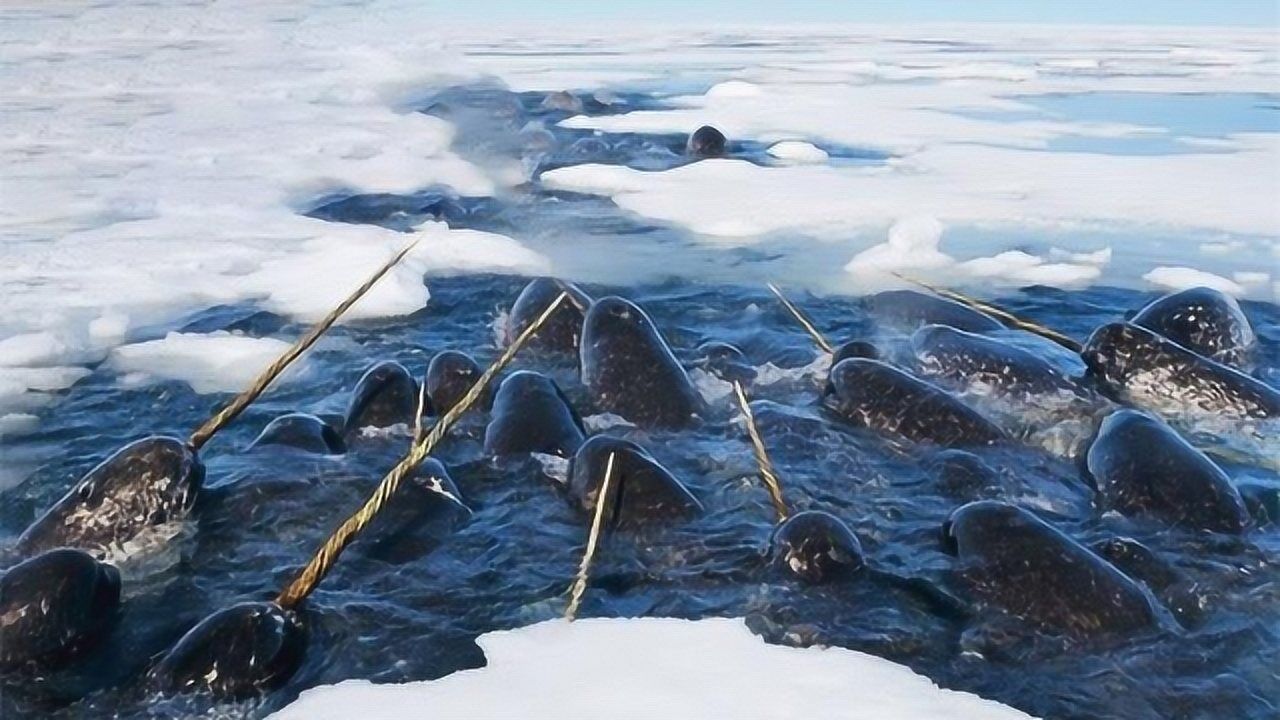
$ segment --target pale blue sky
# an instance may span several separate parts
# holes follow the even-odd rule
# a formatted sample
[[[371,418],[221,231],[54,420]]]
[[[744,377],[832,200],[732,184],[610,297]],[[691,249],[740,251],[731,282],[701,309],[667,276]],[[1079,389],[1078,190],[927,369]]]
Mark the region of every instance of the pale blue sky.
[[[471,2],[440,2],[438,10],[444,16],[475,19],[556,21],[625,19],[669,21],[723,19],[728,21],[914,23],[945,22],[1202,25],[1226,25],[1276,28],[1280,23],[1280,0],[844,0],[540,0],[475,0]]]

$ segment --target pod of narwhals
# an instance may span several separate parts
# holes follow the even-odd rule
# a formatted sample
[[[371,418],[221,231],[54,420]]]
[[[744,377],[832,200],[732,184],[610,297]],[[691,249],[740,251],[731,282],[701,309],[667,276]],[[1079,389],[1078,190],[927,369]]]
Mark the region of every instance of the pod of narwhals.
[[[1096,491],[1097,510],[1194,531],[1242,535],[1259,525],[1249,503],[1222,468],[1165,422],[1170,415],[1199,414],[1263,421],[1280,416],[1280,392],[1247,373],[1255,339],[1247,318],[1232,298],[1204,288],[1166,295],[1131,317],[1097,329],[1077,351],[1088,372],[1074,378],[1028,350],[1006,343],[1005,325],[989,314],[950,299],[914,291],[886,292],[864,300],[874,317],[911,328],[909,362],[894,363],[885,349],[858,337],[835,347],[818,408],[828,422],[920,447],[943,495],[970,502],[955,509],[938,533],[963,583],[962,600],[911,578],[890,578],[962,618],[995,612],[1046,630],[1088,637],[1169,629],[1163,617],[1186,618],[1177,572],[1135,541],[1119,538],[1086,546],[1030,511],[1001,498],[1001,477],[968,449],[1019,441],[947,388],[957,381],[979,381],[998,392],[1028,398],[1051,395],[1118,403],[1099,423],[1081,459],[1083,480]],[[191,446],[170,438],[146,438],[146,454],[131,446],[95,469],[19,538],[15,551],[21,559],[0,580],[0,669],[7,673],[66,665],[108,631],[120,601],[120,575],[104,561],[109,550],[136,536],[139,517],[152,526],[187,511],[204,470]],[[591,412],[612,414],[641,429],[670,432],[708,421],[713,413],[651,317],[635,303],[617,296],[595,298],[560,280],[536,279],[519,294],[506,318],[505,339],[509,343],[563,291],[569,294],[529,345],[533,351],[575,358]],[[563,388],[549,375],[523,370],[509,373],[481,406],[490,408],[482,442],[487,456],[533,453],[563,457],[569,464],[560,492],[587,520],[596,506],[607,459],[613,457],[616,493],[602,502],[608,528],[677,521],[704,512],[704,502],[639,443],[591,431]],[[342,419],[291,412],[270,422],[249,450],[342,454],[370,427],[415,426],[452,408],[481,374],[471,356],[451,349],[433,357],[421,378],[397,362],[377,362],[359,378]],[[203,621],[156,661],[148,673],[150,688],[239,696],[278,687],[298,667],[307,642],[297,618],[274,614],[259,603],[233,607]],[[875,575],[858,538],[836,514],[810,510],[783,517],[767,542],[784,573],[805,584]],[[698,368],[731,382],[752,385],[758,370],[740,349],[712,341],[694,351]],[[713,156],[724,152],[724,135],[702,127],[689,140],[689,153]],[[424,470],[457,494],[446,468],[431,460]]]

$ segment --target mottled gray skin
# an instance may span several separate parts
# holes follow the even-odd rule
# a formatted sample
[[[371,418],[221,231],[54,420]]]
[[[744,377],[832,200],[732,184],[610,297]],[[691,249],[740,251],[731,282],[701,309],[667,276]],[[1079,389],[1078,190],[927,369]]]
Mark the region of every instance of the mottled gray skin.
[[[945,446],[970,445],[989,445],[1008,439],[1003,431],[980,414],[943,390],[880,361],[853,357],[831,368],[829,387],[823,401],[825,407],[854,426],[902,437],[915,442],[927,442]]]
[[[853,576],[866,567],[866,562],[860,542],[845,523],[830,513],[819,511],[803,511],[790,516],[775,529],[770,542],[770,555],[773,562],[808,583],[818,584]]]
[[[99,562],[83,551],[60,548],[36,556],[10,568],[0,578],[0,674],[22,670],[38,671],[55,668],[70,662],[104,636],[114,622],[120,601],[120,575],[114,567]]]
[[[485,431],[484,449],[487,454],[498,455],[521,453],[539,453],[570,457],[582,444],[586,435],[581,419],[555,382],[546,376],[530,371],[518,371],[505,378],[496,393],[490,422]]]
[[[307,634],[298,616],[272,602],[246,602],[223,609],[207,617],[185,634],[176,645],[163,655],[148,673],[148,684],[155,690],[166,692],[208,692],[220,698],[239,699],[250,697],[279,687],[290,678],[302,662],[307,642]]]
[[[392,361],[383,361],[369,368],[360,379],[352,393],[345,416],[344,430],[348,435],[366,427],[386,428],[399,424],[414,425],[419,399],[419,387],[411,373],[400,363]],[[430,408],[424,408],[425,413],[430,413]]]
[[[1086,465],[1104,505],[1125,515],[1153,517],[1174,526],[1228,533],[1241,533],[1249,527],[1249,514],[1244,501],[1226,474],[1203,453],[1193,447],[1167,425],[1143,413],[1127,409],[1114,412],[1104,420],[1086,456]]]
[[[686,154],[695,157],[703,158],[724,156],[726,150],[727,140],[723,133],[712,126],[704,125],[695,130],[689,137],[686,144]]]
[[[703,343],[696,348],[694,353],[696,366],[727,382],[739,382],[748,386],[757,377],[757,371],[740,349],[729,343],[718,341],[709,341]]]
[[[180,439],[153,435],[127,445],[93,469],[60,500],[22,533],[15,546],[18,552],[27,556],[59,547],[81,548],[98,558],[104,558],[113,550],[133,540],[154,527],[186,518],[203,482],[205,470],[194,449]]]
[[[980,333],[1000,330],[1003,326],[994,318],[960,303],[933,295],[910,290],[894,290],[879,293],[865,298],[864,305],[879,321],[910,329],[927,324],[945,325],[969,332]]]
[[[700,514],[703,510],[702,504],[688,489],[642,447],[633,442],[598,434],[587,440],[570,461],[568,487],[573,504],[590,517],[594,512],[610,454],[614,456],[613,474],[610,483],[610,496],[606,501],[604,520],[608,527],[660,519],[685,518]]]
[[[1154,605],[1138,583],[1076,541],[1024,509],[1003,502],[986,500],[965,505],[953,512],[943,527],[944,545],[957,556],[961,575],[979,607],[993,607],[1047,630],[1082,637],[1132,633],[1158,627],[1158,616]]]
[[[1156,590],[1163,589],[1183,579],[1182,574],[1140,542],[1127,537],[1110,537],[1091,544],[1089,548],[1133,578],[1140,580]]]
[[[435,414],[443,415],[454,407],[484,372],[470,355],[459,351],[447,350],[436,354],[429,364],[425,379],[428,401]],[[480,401],[481,406],[488,407],[491,401],[487,389]]]
[[[1071,396],[1088,399],[1091,394],[1050,363],[1029,352],[990,337],[959,330],[946,325],[927,325],[916,331],[910,339],[918,373],[926,377],[939,379],[952,386],[961,387],[979,386],[988,388],[1002,396],[1028,399],[1039,396]]]
[[[1238,485],[1238,489],[1248,508],[1256,527],[1267,527],[1280,523],[1280,489],[1263,481],[1255,483],[1251,482],[1244,482]]]
[[[1239,367],[1250,365],[1250,356],[1256,343],[1256,336],[1250,323],[1236,299],[1219,291],[1203,286],[1168,294],[1150,303],[1131,318],[1132,323],[1153,331],[1199,354],[1227,365]]]
[[[545,352],[572,354],[578,352],[584,317],[584,309],[592,305],[592,298],[573,284],[544,277],[532,280],[522,291],[512,307],[505,330],[505,343],[509,345],[528,327],[532,324],[561,293],[567,291],[570,295],[552,314],[528,343],[528,348]]]
[[[1147,329],[1128,323],[1113,323],[1097,328],[1080,352],[1091,373],[1111,394],[1134,405],[1157,412],[1214,414],[1228,417],[1264,419],[1280,416],[1280,392],[1259,380],[1232,368],[1195,353],[1170,340]]]
[[[1208,612],[1208,592],[1167,561],[1138,541],[1123,537],[1112,537],[1090,544],[1091,549],[1130,577],[1145,584],[1150,588],[1162,605],[1168,608],[1179,623],[1187,627],[1192,627],[1199,623]]]
[[[615,413],[643,428],[663,427],[676,428],[688,426],[703,408],[703,402],[689,377],[647,315],[638,306],[624,299],[610,296],[593,303],[584,321],[580,362],[582,379],[596,405],[603,411]]]
[[[994,498],[1001,494],[1003,484],[999,475],[984,461],[976,455],[967,451],[955,449],[947,449],[932,455],[926,464],[926,469],[934,476],[935,486],[939,492],[948,497],[962,499]]]
[[[346,452],[346,445],[340,433],[317,416],[305,413],[291,413],[274,418],[262,431],[250,446],[250,450],[258,449],[266,446],[284,446],[318,454],[341,454]]]

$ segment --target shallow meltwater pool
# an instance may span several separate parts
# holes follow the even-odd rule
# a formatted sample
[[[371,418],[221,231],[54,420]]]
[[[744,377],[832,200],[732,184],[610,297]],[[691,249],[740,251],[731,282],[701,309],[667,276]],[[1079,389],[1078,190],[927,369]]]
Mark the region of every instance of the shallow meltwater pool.
[[[458,124],[457,151],[478,163],[515,159],[531,168],[530,181],[506,198],[466,198],[436,187],[415,194],[331,196],[303,210],[317,219],[409,229],[428,221],[511,234],[549,257],[593,297],[623,295],[646,310],[708,405],[699,423],[681,430],[641,429],[596,406],[580,380],[576,357],[527,350],[509,369],[543,372],[557,383],[590,431],[638,442],[688,487],[706,511],[694,517],[624,525],[606,536],[596,557],[580,616],[742,617],[765,642],[799,646],[830,645],[862,650],[906,665],[944,687],[969,691],[1046,718],[1273,718],[1280,709],[1280,536],[1275,525],[1279,492],[1274,426],[1173,423],[1261,502],[1249,532],[1231,537],[1101,511],[1082,472],[1082,452],[1114,400],[1060,404],[1044,398],[1010,400],[960,380],[944,385],[1014,438],[1012,442],[966,448],[994,472],[984,483],[955,482],[937,471],[938,446],[899,440],[844,424],[819,405],[830,362],[763,285],[781,265],[831,274],[838,247],[788,254],[786,238],[748,249],[701,248],[681,229],[643,221],[602,198],[543,190],[538,173],[565,163],[607,162],[654,170],[682,165],[683,137],[593,134],[559,128],[566,99],[464,86],[434,97],[423,108]],[[405,453],[412,439],[407,426],[351,431],[345,454],[328,456],[252,442],[273,417],[301,411],[340,423],[358,378],[377,361],[397,360],[419,377],[437,352],[459,349],[485,365],[495,359],[508,311],[530,277],[475,274],[427,277],[430,304],[407,317],[340,324],[306,356],[300,369],[267,393],[201,451],[208,475],[191,517],[164,541],[122,557],[123,609],[109,635],[78,662],[54,674],[6,678],[0,706],[4,718],[265,716],[315,686],[357,677],[384,683],[436,678],[485,664],[476,636],[561,616],[592,520],[565,492],[565,460],[541,455],[488,456],[483,449],[488,412],[472,410],[433,455],[448,467],[471,514],[435,497],[401,496],[358,538],[301,610],[309,636],[304,662],[283,687],[260,698],[231,704],[200,695],[158,697],[140,682],[154,660],[203,617],[240,601],[272,599]],[[1146,546],[1177,579],[1176,591],[1143,585],[1158,606],[1159,623],[1140,632],[1085,637],[1050,633],[1002,615],[969,592],[943,542],[943,524],[956,507],[984,498],[1008,501],[1030,511],[1085,546],[1102,547],[1124,537]],[[104,362],[43,413],[34,433],[4,440],[6,456],[31,470],[0,502],[0,538],[6,546],[89,469],[127,442],[155,433],[185,437],[231,395],[197,392],[185,381],[143,376]],[[776,521],[729,384],[705,367],[700,346],[713,340],[742,350],[757,424],[793,511],[823,510],[853,529],[874,572],[820,585],[805,584],[767,556]],[[1073,291],[1031,286],[985,299],[1078,340],[1147,304],[1155,294],[1105,286]],[[791,295],[829,339],[866,339],[890,363],[911,368],[911,325],[896,324],[855,297]],[[157,330],[292,339],[306,327],[249,303],[213,307]],[[1280,307],[1243,302],[1259,340],[1250,373],[1274,386],[1280,378]],[[989,336],[1042,358],[1067,377],[1085,373],[1080,357],[1030,333],[1004,329]],[[659,97],[619,95],[572,111],[613,112],[658,106]],[[876,164],[888,156],[852,148],[825,148],[842,162]],[[757,143],[731,143],[730,154],[761,164],[773,162]],[[611,270],[611,246],[635,266]]]

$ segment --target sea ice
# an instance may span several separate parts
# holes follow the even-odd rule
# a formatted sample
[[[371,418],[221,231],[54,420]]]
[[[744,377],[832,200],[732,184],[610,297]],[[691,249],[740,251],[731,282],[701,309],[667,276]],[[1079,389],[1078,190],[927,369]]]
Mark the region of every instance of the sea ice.
[[[1010,707],[966,693],[942,689],[907,667],[865,653],[839,648],[794,648],[766,644],[751,633],[742,620],[722,618],[695,621],[661,618],[554,620],[514,630],[490,632],[477,639],[489,662],[485,668],[460,671],[434,681],[383,685],[357,679],[307,690],[295,702],[270,717],[274,720],[405,720],[421,716],[423,707],[441,718],[556,720],[605,716],[618,719],[805,718],[841,717],[850,720],[1025,720],[1032,717]]]

